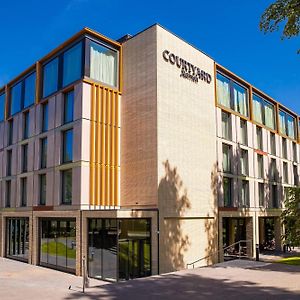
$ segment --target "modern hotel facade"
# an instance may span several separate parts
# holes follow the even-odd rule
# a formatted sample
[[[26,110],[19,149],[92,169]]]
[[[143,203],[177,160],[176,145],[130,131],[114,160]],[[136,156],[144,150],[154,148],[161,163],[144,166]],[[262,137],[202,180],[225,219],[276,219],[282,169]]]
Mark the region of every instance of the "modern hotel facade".
[[[281,247],[280,235],[282,231],[279,219],[285,187],[299,185],[299,116],[217,63],[213,59],[158,25],[154,25],[132,37],[127,36],[115,41],[86,28],[44,57],[0,90],[0,256],[78,274],[82,274],[82,258],[86,259],[89,276],[109,280],[122,280],[183,269],[190,263],[202,258],[196,265],[205,265],[223,259],[223,247],[241,240],[251,240],[248,252],[252,254],[256,244],[263,245],[274,240],[276,249]]]

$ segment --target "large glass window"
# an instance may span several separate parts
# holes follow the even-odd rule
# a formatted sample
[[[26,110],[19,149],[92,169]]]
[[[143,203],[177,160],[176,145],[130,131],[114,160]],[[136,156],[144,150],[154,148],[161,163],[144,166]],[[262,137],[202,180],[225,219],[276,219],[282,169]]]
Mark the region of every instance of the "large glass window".
[[[23,117],[23,139],[27,139],[29,136],[29,126],[30,118],[29,111],[25,111],[27,112],[24,112]]]
[[[231,135],[232,137],[231,130],[231,117],[229,113],[222,111],[222,136],[224,139],[231,140]]]
[[[230,145],[224,144],[222,145],[223,151],[223,163],[222,161],[223,167],[223,172],[227,172],[230,173],[231,171],[231,159],[232,147]]]
[[[249,191],[249,181],[245,180],[242,180],[241,187],[241,198],[240,205],[243,207],[248,207],[250,206]]]
[[[254,120],[259,123],[262,124],[271,129],[275,129],[275,109],[273,104],[266,100],[260,97],[255,94],[253,94],[253,112]]]
[[[35,96],[36,88],[35,90],[36,78],[36,74],[34,71],[33,73],[26,78],[25,77],[24,83],[25,87],[24,94],[24,102],[23,107],[26,108],[34,104],[35,100]]]
[[[3,121],[4,121],[5,117],[5,93],[1,93],[3,94],[0,94],[0,122]]]
[[[72,162],[73,158],[73,131],[74,130],[70,129],[63,132],[63,155],[62,159],[63,163],[65,163]]]
[[[72,204],[72,169],[68,169],[70,170],[66,170],[62,171],[62,204]]]
[[[265,205],[265,197],[264,193],[265,195],[264,188],[264,183],[258,183],[258,187],[259,201],[259,206],[264,207]]]
[[[217,72],[217,95],[218,103],[239,113],[245,116],[248,116],[248,109],[249,105],[248,104],[248,90],[230,79],[224,76]]]
[[[276,155],[276,138],[274,133],[270,133],[270,139],[271,149],[271,153],[272,155]]]
[[[263,155],[261,155],[257,154],[257,159],[258,173],[258,177],[260,178],[264,178],[264,162]]]
[[[80,42],[65,52],[64,51],[63,58],[63,87],[81,78],[82,76],[82,43]]]
[[[64,109],[63,120],[64,124],[68,123],[73,121],[74,105],[74,90],[67,92],[64,96]]]
[[[43,174],[39,175],[39,205],[45,205],[46,203],[46,174]]]
[[[6,238],[6,254],[8,257],[28,262],[29,246],[29,218],[8,218],[6,224],[7,231]]]
[[[283,181],[284,183],[288,183],[288,164],[285,162],[283,162]]]
[[[276,181],[277,177],[278,170],[277,169],[276,163],[276,159],[271,158],[270,171],[270,180],[272,181]]]
[[[47,138],[42,138],[40,141],[40,145],[41,149],[40,154],[41,152],[40,161],[40,166],[42,169],[47,167]]]
[[[271,194],[272,204],[271,202],[272,208],[277,208],[279,207],[278,198],[278,192],[277,185],[271,185]]]
[[[295,118],[289,114],[281,110],[279,110],[279,117],[280,133],[289,137],[293,139],[295,139],[296,135],[295,130]]]
[[[247,121],[241,119],[240,122],[240,142],[245,145],[249,144],[248,143],[247,128]]]
[[[26,177],[22,177],[20,180],[20,187],[21,187],[20,189],[21,193],[20,197],[21,199],[21,203],[20,203],[22,207],[25,207],[27,204],[27,179]]]
[[[88,232],[88,253],[89,257],[88,262],[88,270],[91,277],[110,280],[124,280],[151,275],[151,223],[150,219],[134,219],[89,219]]]
[[[232,198],[231,200],[232,192],[231,193],[232,185],[232,179],[227,177],[223,177],[223,194],[224,198],[223,201],[224,207],[231,207],[232,205]]]
[[[287,147],[287,142],[286,138],[282,138],[282,157],[285,159],[287,159],[287,152],[288,154]]]
[[[76,267],[76,224],[75,219],[43,219],[41,222],[40,249],[40,263],[41,265],[69,272],[75,273]]]
[[[90,41],[90,78],[91,78],[109,85],[116,87],[118,83],[117,75],[118,73],[118,52],[98,44],[94,42]]]
[[[10,114],[13,115],[21,110],[22,102],[22,82],[17,83],[19,84],[14,85],[11,89]]]
[[[256,127],[256,134],[257,148],[261,150],[263,150],[263,143],[262,132],[262,128],[260,127]]]
[[[241,175],[246,176],[248,175],[248,151],[244,149],[241,149],[240,154],[240,165]]]
[[[59,59],[55,58],[44,66],[43,69],[43,97],[46,97],[55,92],[58,90],[58,73]]]

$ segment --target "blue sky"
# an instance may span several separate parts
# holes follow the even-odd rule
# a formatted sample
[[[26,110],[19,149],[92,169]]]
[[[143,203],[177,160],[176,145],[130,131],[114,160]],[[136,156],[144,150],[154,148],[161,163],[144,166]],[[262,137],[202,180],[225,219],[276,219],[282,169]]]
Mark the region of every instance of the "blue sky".
[[[300,45],[300,37],[293,39],[281,41],[279,33],[265,35],[259,31],[258,25],[260,16],[264,10],[272,1],[221,1],[217,0],[211,1],[155,1],[120,1],[83,0],[21,1],[1,1],[0,8],[1,13],[0,24],[1,32],[0,55],[0,86],[12,79],[62,42],[85,26],[92,28],[112,38],[116,39],[127,33],[134,34],[155,23],[159,23],[182,38],[208,54],[218,62],[296,112],[300,115],[300,55],[295,54]]]

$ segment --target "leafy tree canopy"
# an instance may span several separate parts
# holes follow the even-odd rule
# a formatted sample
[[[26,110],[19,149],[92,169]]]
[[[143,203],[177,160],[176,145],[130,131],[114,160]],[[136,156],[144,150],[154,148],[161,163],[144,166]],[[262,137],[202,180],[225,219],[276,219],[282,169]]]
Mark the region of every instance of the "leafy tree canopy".
[[[286,192],[286,196],[284,200],[284,209],[281,215],[281,220],[285,227],[285,232],[282,237],[285,242],[296,246],[300,245],[300,187],[294,187],[292,188],[287,188]]]
[[[278,0],[272,4],[266,9],[261,17],[260,24],[260,30],[266,33],[271,32],[278,31],[280,27],[279,24],[284,24],[282,35],[282,39],[294,37],[299,35],[300,31],[300,0]],[[300,48],[297,53],[300,54]]]

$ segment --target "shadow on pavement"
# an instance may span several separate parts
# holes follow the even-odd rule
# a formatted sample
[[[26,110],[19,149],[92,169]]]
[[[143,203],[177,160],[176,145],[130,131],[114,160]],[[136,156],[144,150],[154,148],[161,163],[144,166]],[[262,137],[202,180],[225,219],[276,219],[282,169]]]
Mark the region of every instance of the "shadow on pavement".
[[[217,279],[205,278],[199,275],[189,274],[182,275],[172,274],[167,274],[159,277],[155,277],[139,280],[134,280],[126,282],[94,287],[88,289],[86,294],[78,293],[71,293],[66,299],[152,299],[201,299],[289,299],[299,299],[299,293],[289,291],[275,287],[261,286],[249,281],[231,281],[227,279]]]

